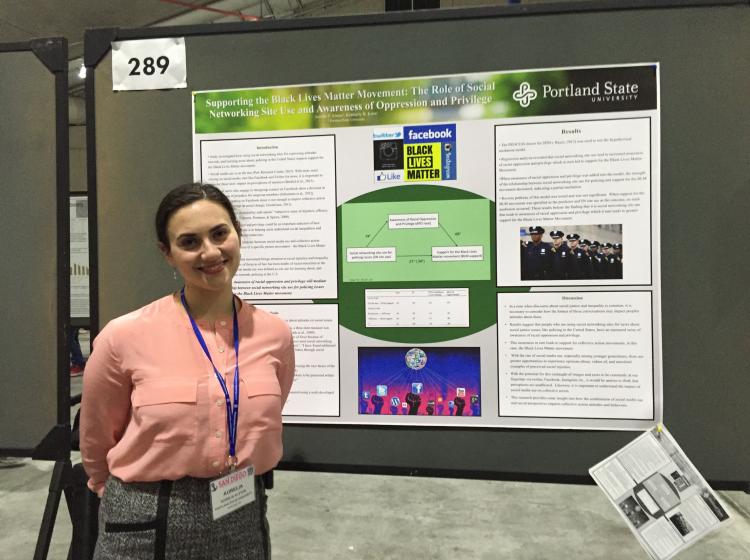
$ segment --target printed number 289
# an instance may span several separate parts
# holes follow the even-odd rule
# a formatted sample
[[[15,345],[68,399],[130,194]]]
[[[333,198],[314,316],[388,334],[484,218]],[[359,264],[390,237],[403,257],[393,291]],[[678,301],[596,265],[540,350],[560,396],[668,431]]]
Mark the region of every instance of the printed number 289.
[[[151,57],[145,57],[142,61],[135,57],[129,59],[128,64],[133,66],[128,74],[132,76],[144,74],[149,76],[156,73],[157,67],[160,71],[160,74],[165,74],[170,62],[168,56],[161,56],[155,59]]]

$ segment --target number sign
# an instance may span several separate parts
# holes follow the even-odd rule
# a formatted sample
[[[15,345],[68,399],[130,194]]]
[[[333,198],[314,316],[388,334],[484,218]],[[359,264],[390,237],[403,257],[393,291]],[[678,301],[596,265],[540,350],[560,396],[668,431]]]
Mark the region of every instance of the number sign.
[[[187,87],[186,78],[186,59],[184,38],[161,38],[157,39],[124,41],[112,43],[112,66],[113,90],[145,90],[183,88]]]

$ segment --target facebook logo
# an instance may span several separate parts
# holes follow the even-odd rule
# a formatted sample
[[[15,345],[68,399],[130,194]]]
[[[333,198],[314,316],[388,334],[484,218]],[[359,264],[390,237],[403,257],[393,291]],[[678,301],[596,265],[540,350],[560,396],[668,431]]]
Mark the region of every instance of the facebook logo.
[[[456,135],[456,124],[448,124],[446,125],[428,125],[408,127],[404,127],[404,143],[410,143],[448,142],[454,142]]]

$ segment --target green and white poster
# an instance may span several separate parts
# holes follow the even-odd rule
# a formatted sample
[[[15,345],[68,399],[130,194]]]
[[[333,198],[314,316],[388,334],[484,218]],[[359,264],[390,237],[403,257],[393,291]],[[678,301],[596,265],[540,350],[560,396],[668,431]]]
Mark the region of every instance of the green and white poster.
[[[659,136],[658,65],[650,63],[604,67],[548,69],[193,92],[194,176],[223,189],[235,205],[243,226],[242,265],[234,281],[237,294],[284,317],[293,329],[298,365],[294,387],[284,411],[286,422],[403,425],[647,430],[662,418],[659,270]]]

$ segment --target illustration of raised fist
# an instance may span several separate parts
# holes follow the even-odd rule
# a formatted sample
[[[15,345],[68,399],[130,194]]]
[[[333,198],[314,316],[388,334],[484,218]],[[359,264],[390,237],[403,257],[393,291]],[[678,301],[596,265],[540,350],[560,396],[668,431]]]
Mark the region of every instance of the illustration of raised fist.
[[[454,399],[455,407],[456,405],[456,410],[455,415],[458,416],[462,416],[464,408],[465,408],[466,402],[465,398],[461,397],[457,397]]]
[[[384,398],[378,395],[374,395],[371,397],[371,401],[373,405],[374,409],[374,414],[380,414],[384,403]]]
[[[410,392],[408,392],[404,400],[408,404],[409,408],[408,415],[417,415],[419,407],[421,404],[421,397],[417,394]]]
[[[359,406],[359,413],[362,414],[366,414],[368,413],[369,403],[367,399],[362,395],[360,395]]]
[[[471,411],[473,416],[481,416],[481,408],[478,395],[472,395],[470,399],[471,407],[470,405]]]

